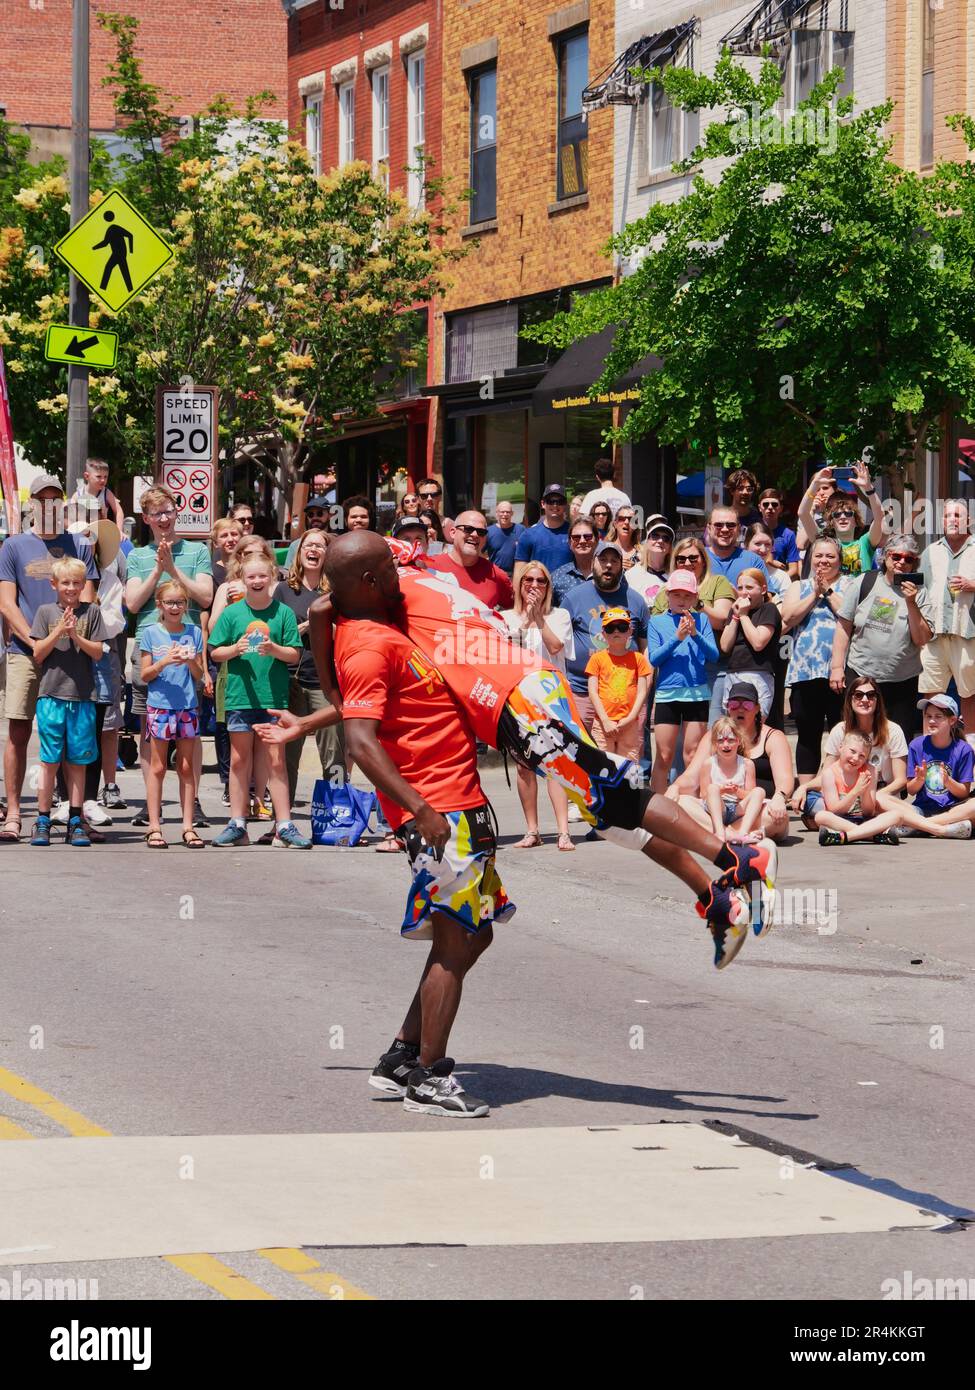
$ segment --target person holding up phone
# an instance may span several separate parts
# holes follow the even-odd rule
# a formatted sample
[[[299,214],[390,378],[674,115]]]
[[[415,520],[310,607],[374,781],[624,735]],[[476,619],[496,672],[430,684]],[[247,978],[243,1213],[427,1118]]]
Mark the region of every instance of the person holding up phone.
[[[161,830],[162,795],[170,742],[176,742],[176,767],[179,783],[183,825],[182,842],[187,848],[201,849],[206,846],[194,828],[196,786],[194,756],[200,734],[197,687],[203,679],[203,637],[201,627],[185,620],[190,597],[186,587],[180,580],[166,580],[156,589],[156,602],[161,621],[144,626],[140,639],[141,677],[147,692],[145,739],[151,744],[146,779],[148,830],[144,838],[149,849],[169,848]]]
[[[859,495],[865,498],[870,508],[871,519],[869,527],[863,527],[856,495],[844,490],[834,491],[825,503],[822,513],[822,525],[818,526],[813,511],[813,498],[821,494],[828,482],[836,482],[833,468],[824,468],[815,475],[799,506],[798,513],[802,531],[809,542],[821,534],[833,534],[841,547],[841,574],[866,574],[872,567],[875,553],[884,541],[885,523],[883,508],[865,463],[860,461],[850,469],[851,480]]]
[[[912,535],[904,533],[890,538],[883,549],[883,571],[870,571],[850,584],[839,607],[832,648],[830,686],[837,694],[863,677],[869,677],[878,684],[890,719],[904,730],[909,739],[919,727],[917,706],[919,677],[922,669],[921,651],[934,635],[934,613],[926,590],[916,582],[920,560],[918,543]]]

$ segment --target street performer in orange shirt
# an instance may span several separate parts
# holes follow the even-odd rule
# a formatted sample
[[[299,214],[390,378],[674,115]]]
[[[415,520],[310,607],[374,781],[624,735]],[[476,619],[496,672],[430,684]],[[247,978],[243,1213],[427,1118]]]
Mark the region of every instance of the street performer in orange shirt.
[[[686,815],[674,802],[649,791],[639,766],[598,749],[583,728],[562,675],[509,641],[503,624],[448,577],[408,567],[399,573],[388,543],[370,531],[341,536],[330,545],[325,567],[331,592],[310,609],[311,643],[325,688],[336,708],[300,718],[278,711],[279,725],[260,726],[262,737],[279,742],[343,717],[349,754],[378,789],[387,820],[405,841],[414,876],[402,934],[432,936],[433,947],[418,991],[393,1049],[384,1055],[370,1081],[404,1092],[406,1105],[439,1113],[467,1113],[412,1094],[451,1078],[444,1052],[464,976],[490,939],[491,924],[512,914],[493,863],[496,846],[476,768],[475,739],[482,739],[543,776],[556,777],[604,837],[640,850],[691,886],[715,940],[715,965],[721,969],[738,953],[752,923],[760,936],[767,929],[772,897],[763,893],[754,915],[747,888],[756,881],[771,890],[775,871],[775,846],[726,845]],[[711,860],[724,872],[712,883],[688,850]],[[414,1071],[389,1060],[409,1047],[420,1060]]]

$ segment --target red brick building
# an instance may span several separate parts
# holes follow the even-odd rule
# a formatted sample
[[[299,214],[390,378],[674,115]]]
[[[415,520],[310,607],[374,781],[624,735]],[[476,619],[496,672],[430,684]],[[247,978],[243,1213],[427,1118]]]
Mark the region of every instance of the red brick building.
[[[389,187],[403,191],[415,207],[421,204],[423,193],[417,150],[432,164],[431,174],[441,174],[441,29],[443,0],[284,0],[288,13],[288,117],[293,133],[302,132],[317,171],[326,171],[356,159],[368,162]],[[432,434],[428,427],[433,402],[418,391],[429,379],[425,357],[404,385],[380,407],[385,421],[348,422],[342,437],[323,452],[337,466],[339,496],[360,492],[392,503],[427,470]],[[433,307],[425,311],[428,338],[433,321]]]
[[[106,132],[115,129],[111,95],[101,84],[114,52],[112,37],[97,24],[97,12],[121,12],[135,17],[141,23],[137,48],[145,77],[172,98],[175,116],[196,114],[220,92],[238,104],[262,89],[274,92],[275,102],[265,110],[268,116],[284,119],[287,84],[287,19],[280,0],[208,0],[203,4],[180,6],[160,0],[92,0],[90,54],[90,120],[93,131]],[[8,120],[28,130],[39,156],[69,152],[71,100],[72,0],[0,0],[0,101]]]

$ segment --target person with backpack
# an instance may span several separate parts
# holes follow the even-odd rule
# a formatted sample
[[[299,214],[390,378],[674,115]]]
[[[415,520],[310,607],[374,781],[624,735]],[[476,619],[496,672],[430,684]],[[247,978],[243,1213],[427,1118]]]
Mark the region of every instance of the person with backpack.
[[[934,612],[925,588],[909,577],[920,570],[919,546],[914,536],[904,533],[889,538],[883,550],[883,571],[870,570],[849,584],[837,613],[832,649],[830,685],[837,693],[866,676],[875,681],[881,691],[889,718],[911,736],[919,727],[917,708],[922,648],[933,638]]]

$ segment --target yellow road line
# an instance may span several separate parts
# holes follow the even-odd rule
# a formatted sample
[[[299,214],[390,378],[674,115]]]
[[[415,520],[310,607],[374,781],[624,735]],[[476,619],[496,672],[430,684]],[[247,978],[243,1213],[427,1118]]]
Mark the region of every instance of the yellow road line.
[[[12,1140],[33,1139],[35,1136],[27,1130],[18,1125],[12,1121],[4,1117],[0,1117],[0,1140]]]
[[[0,1067],[0,1089],[19,1101],[31,1106],[47,1117],[66,1129],[75,1137],[109,1137],[110,1132],[92,1122],[76,1111],[66,1106],[49,1094],[8,1070]]]
[[[200,1253],[163,1257],[166,1261],[192,1278],[212,1288],[229,1300],[269,1300],[274,1301],[274,1296],[210,1254]]]
[[[337,1274],[323,1269],[319,1263],[302,1250],[295,1248],[271,1248],[258,1250],[258,1254],[281,1269],[295,1276],[300,1282],[334,1300],[372,1301],[374,1297]]]

